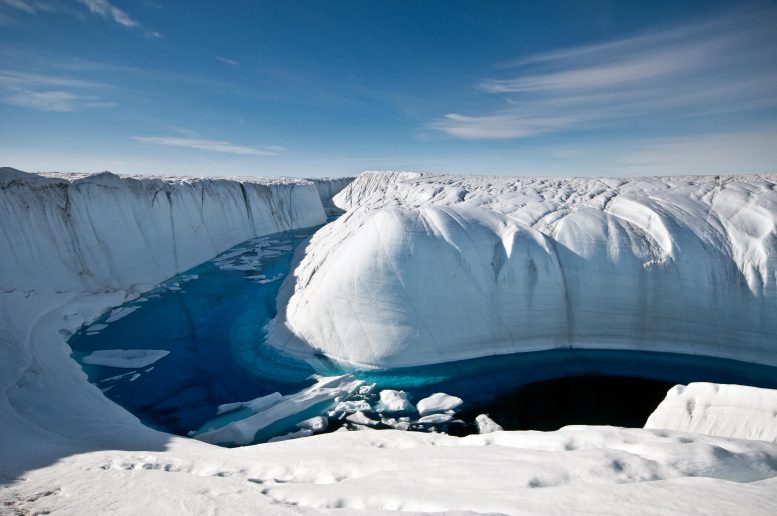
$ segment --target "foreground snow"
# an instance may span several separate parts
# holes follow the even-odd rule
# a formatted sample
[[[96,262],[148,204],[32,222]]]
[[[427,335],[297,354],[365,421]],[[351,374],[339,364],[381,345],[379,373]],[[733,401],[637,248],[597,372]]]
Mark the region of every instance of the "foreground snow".
[[[674,432],[602,427],[570,427],[556,432],[498,432],[463,438],[395,431],[340,432],[296,440],[229,450],[175,438],[166,443],[166,450],[129,452],[105,451],[81,454],[26,476],[0,493],[6,506],[21,511],[51,511],[61,514],[93,514],[111,512],[122,514],[309,514],[338,508],[337,514],[370,514],[397,510],[418,512],[463,511],[515,514],[569,514],[574,512],[604,514],[771,514],[777,501],[777,444],[716,438]]]
[[[500,512],[511,514],[568,514],[574,512],[605,514],[772,514],[777,502],[777,443],[716,437],[665,430],[571,427],[555,432],[499,432],[461,438],[432,434],[369,430],[331,434],[235,449],[227,449],[154,431],[105,397],[71,358],[66,339],[73,331],[126,300],[164,274],[179,272],[192,260],[211,258],[254,230],[246,225],[237,203],[231,220],[210,209],[238,198],[227,192],[240,191],[240,182],[217,187],[158,179],[138,183],[107,176],[80,179],[78,185],[12,173],[5,174],[0,207],[3,211],[0,252],[0,350],[0,513],[113,514],[313,514],[325,511],[340,514],[388,514],[398,510],[421,512],[444,511]],[[176,212],[164,198],[189,195],[192,189],[202,195],[203,203],[192,202],[180,218],[158,218],[144,226],[142,209],[123,219],[132,198],[158,203]],[[112,232],[137,216],[136,227],[148,227],[151,240],[111,237]],[[240,229],[227,237],[204,238],[204,227],[227,229],[233,225],[212,221],[234,220]],[[155,223],[192,221],[191,230],[150,232]],[[290,205],[272,211],[273,221],[253,221],[274,226],[291,222]],[[102,230],[75,223],[76,209],[100,215],[91,218]],[[209,241],[205,249],[181,246],[183,237]],[[23,259],[38,246],[45,252],[28,265]],[[274,199],[273,181],[254,186]],[[158,197],[133,194],[155,185],[160,187]],[[319,200],[304,217],[318,218],[323,209]],[[322,421],[308,421],[300,430],[315,431]],[[28,234],[41,239],[24,243],[11,237]],[[46,256],[55,257],[43,279],[36,268],[49,265]],[[726,400],[747,407],[749,403],[739,394]],[[418,191],[419,199],[436,190],[434,185]],[[765,257],[773,260],[773,247],[766,247]],[[397,402],[401,397],[387,395],[385,402]],[[726,423],[709,429],[733,428]],[[714,406],[718,397],[705,397]],[[227,200],[214,200],[222,192]]]
[[[279,314],[272,326],[271,343],[306,356],[322,353],[333,359],[363,367],[397,367],[430,364],[492,355],[560,348],[625,349],[695,354],[777,365],[777,225],[777,176],[716,176],[616,179],[493,178],[366,173],[335,197],[335,202],[351,211],[314,235],[304,258],[282,288],[278,304]]]

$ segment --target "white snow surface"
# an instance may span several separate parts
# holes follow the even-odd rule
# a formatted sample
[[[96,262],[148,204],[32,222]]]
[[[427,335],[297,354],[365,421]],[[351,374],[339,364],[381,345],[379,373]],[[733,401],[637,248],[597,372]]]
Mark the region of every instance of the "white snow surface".
[[[669,390],[666,397],[651,415],[645,424],[645,428],[656,429],[667,429],[719,436],[772,441],[777,442],[777,390],[735,385],[723,385],[699,382],[686,385],[678,385]]]
[[[400,431],[340,432],[270,444],[228,449],[158,432],[142,425],[137,418],[107,399],[70,357],[66,339],[74,331],[127,300],[160,277],[181,272],[168,256],[158,267],[149,256],[164,256],[173,246],[162,227],[148,230],[160,240],[135,239],[129,229],[125,241],[112,235],[126,226],[108,227],[130,203],[115,203],[125,187],[108,188],[85,179],[69,201],[70,182],[2,172],[0,191],[1,258],[0,273],[0,508],[7,513],[100,514],[262,514],[267,515],[336,514],[394,514],[398,511],[567,515],[573,513],[662,515],[689,514],[771,515],[777,502],[777,444],[672,431],[602,427],[570,427],[554,432],[501,432],[464,438]],[[202,193],[221,181],[145,179],[132,186],[162,185],[161,203],[168,207],[166,189],[174,200],[191,188]],[[86,245],[96,237],[88,224],[72,224],[65,205],[95,214],[102,244]],[[193,217],[181,219],[197,226],[209,225],[211,209],[219,212],[207,191],[201,209],[192,201]],[[232,237],[215,238],[218,243],[199,242],[214,251],[182,251],[187,261],[200,252],[207,260],[232,245]],[[35,264],[51,265],[52,271],[18,262],[41,245]],[[140,258],[137,266],[117,258],[123,251]],[[110,277],[107,262],[127,264]],[[276,227],[288,219],[281,215],[279,221],[254,221]],[[22,232],[39,243],[19,242]],[[150,212],[159,213],[149,205],[135,213]],[[10,241],[21,247],[9,252]],[[40,275],[57,280],[50,285]]]
[[[89,364],[100,365],[119,368],[127,368],[131,369],[147,367],[168,355],[170,351],[164,350],[134,349],[111,349],[109,350],[98,350],[91,353],[83,358],[83,362]]]
[[[501,354],[559,348],[627,349],[697,354],[777,365],[777,204],[777,175],[610,178],[532,178],[423,175],[408,173],[364,173],[335,197],[335,203],[350,211],[314,235],[301,262],[283,285],[278,301],[279,314],[270,326],[270,340],[280,348],[303,355],[323,353],[333,359],[360,367],[406,367]]]

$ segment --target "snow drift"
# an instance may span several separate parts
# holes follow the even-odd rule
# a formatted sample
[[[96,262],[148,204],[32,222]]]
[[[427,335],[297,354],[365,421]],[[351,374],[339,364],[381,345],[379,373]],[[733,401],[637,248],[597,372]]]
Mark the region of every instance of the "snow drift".
[[[335,197],[335,202],[351,211],[313,236],[304,258],[282,289],[270,340],[278,347],[306,355],[317,353],[360,367],[392,367],[413,366],[500,354],[558,348],[625,349],[697,354],[777,365],[777,176],[744,176],[605,179],[482,178],[394,173],[365,173]]]

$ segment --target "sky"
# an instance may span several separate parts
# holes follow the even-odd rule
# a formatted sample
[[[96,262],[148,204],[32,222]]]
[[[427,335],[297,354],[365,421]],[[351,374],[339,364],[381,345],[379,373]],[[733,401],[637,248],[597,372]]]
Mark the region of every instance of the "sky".
[[[466,1],[180,0],[0,0],[0,165],[31,171],[113,172],[125,174],[278,176],[344,176],[367,170],[401,170],[502,175],[615,176],[777,172],[777,3],[709,0]]]

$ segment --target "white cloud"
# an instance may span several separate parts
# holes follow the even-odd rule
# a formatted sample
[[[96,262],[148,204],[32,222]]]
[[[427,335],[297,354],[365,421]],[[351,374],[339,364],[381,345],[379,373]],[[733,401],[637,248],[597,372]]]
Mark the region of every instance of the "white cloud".
[[[216,59],[226,64],[237,67],[240,66],[240,63],[234,60],[230,59],[220,56],[216,56]]]
[[[485,79],[476,86],[491,97],[497,96],[503,102],[502,107],[485,113],[450,113],[427,124],[431,129],[456,138],[473,139],[510,139],[545,134],[549,132],[615,126],[629,119],[666,116],[678,119],[714,113],[742,111],[777,105],[777,39],[772,35],[777,18],[777,8],[766,9],[730,12],[716,18],[609,42],[557,50],[530,56],[500,66],[506,77]]]
[[[143,27],[138,21],[133,18],[126,12],[113,4],[107,0],[80,0],[80,2],[88,8],[90,12],[105,19],[114,21],[116,23],[128,28],[141,29],[146,37],[151,38],[162,38],[161,33]]]
[[[21,107],[43,111],[67,112],[82,109],[115,106],[114,102],[108,101],[94,94],[95,90],[103,88],[102,84],[86,80],[46,73],[0,69],[0,98],[4,103]]]
[[[55,5],[50,2],[43,0],[0,0],[0,4],[23,12],[27,14],[31,14],[33,15],[42,12],[51,12],[57,10]]]
[[[110,3],[108,0],[80,0],[92,13],[107,19],[111,19],[117,23],[126,27],[136,27],[140,24],[126,13],[126,12]]]
[[[132,137],[134,140],[146,143],[169,146],[182,147],[203,151],[225,153],[244,155],[257,155],[270,156],[282,154],[286,149],[279,146],[271,146],[258,148],[246,146],[236,145],[231,142],[189,138],[173,137]]]
[[[6,103],[17,106],[43,111],[68,112],[86,108],[109,107],[115,105],[114,103],[103,101],[98,97],[90,96],[84,96],[64,91],[24,91],[8,96],[3,99]]]

